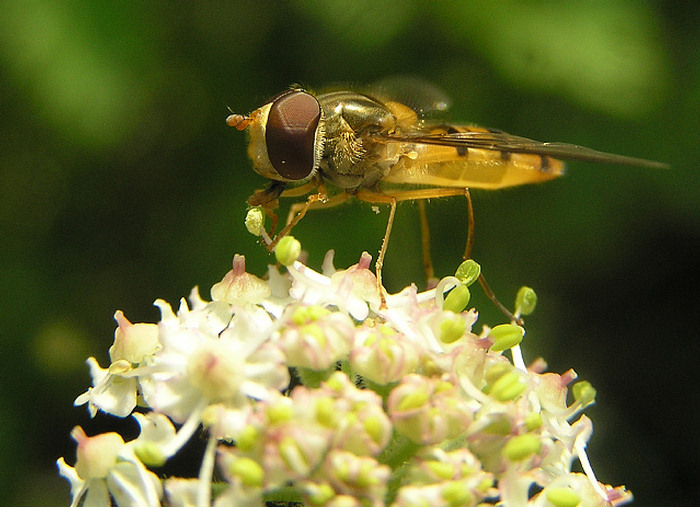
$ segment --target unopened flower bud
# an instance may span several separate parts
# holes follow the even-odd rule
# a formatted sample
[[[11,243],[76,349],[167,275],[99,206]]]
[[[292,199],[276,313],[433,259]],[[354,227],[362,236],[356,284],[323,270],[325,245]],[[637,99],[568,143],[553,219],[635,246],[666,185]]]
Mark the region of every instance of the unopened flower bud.
[[[462,284],[468,286],[478,279],[480,275],[480,265],[472,259],[468,259],[461,264],[458,268],[455,273],[455,277],[459,279]]]
[[[439,334],[439,338],[441,342],[447,344],[455,342],[463,336],[466,330],[466,325],[463,319],[456,315],[452,318],[446,318],[440,323]]]
[[[517,293],[515,301],[515,311],[521,315],[529,315],[534,311],[537,301],[537,296],[533,288],[522,286]]]
[[[469,506],[473,504],[473,496],[469,489],[469,484],[465,481],[450,481],[445,484],[442,490],[442,496],[448,506],[453,507]]]
[[[489,394],[499,401],[504,402],[512,400],[518,397],[527,388],[526,383],[522,380],[520,375],[516,371],[512,371],[500,377],[492,386]]]
[[[525,428],[529,431],[533,431],[539,429],[542,425],[543,421],[541,413],[537,412],[531,412],[526,415],[525,420]]]
[[[275,248],[275,254],[277,261],[284,266],[288,266],[294,263],[298,258],[301,252],[301,243],[292,236],[285,236],[280,240]]]
[[[236,447],[243,452],[247,452],[254,448],[256,444],[260,439],[260,433],[258,429],[252,425],[247,425],[249,426],[244,427],[236,439]]]
[[[511,348],[517,345],[522,341],[525,332],[523,328],[514,324],[501,324],[491,329],[490,336],[494,343],[490,348],[493,351],[503,351]]]
[[[311,505],[325,505],[336,496],[334,489],[329,484],[325,483],[318,484],[318,483],[309,482],[304,488],[306,497]]]
[[[579,402],[584,406],[586,406],[594,402],[596,394],[595,388],[587,381],[580,381],[573,385],[572,389],[572,393],[575,400]]]
[[[506,444],[503,449],[503,455],[509,460],[513,462],[517,461],[521,461],[539,452],[541,448],[541,441],[538,435],[534,434],[525,434],[511,438]]]
[[[582,501],[578,494],[569,487],[559,487],[557,488],[548,488],[546,491],[546,499],[555,507],[576,507]]]
[[[260,465],[252,459],[245,457],[238,457],[230,466],[229,471],[231,474],[240,478],[243,485],[251,487],[259,487],[263,485],[264,477],[264,471]]]
[[[466,285],[458,285],[446,297],[443,304],[443,309],[449,311],[456,313],[461,313],[466,307],[470,299],[470,291]]]
[[[142,445],[135,446],[134,451],[141,462],[145,465],[155,467],[163,466],[167,460],[167,456],[162,451],[161,447],[157,444],[153,442],[147,442]]]

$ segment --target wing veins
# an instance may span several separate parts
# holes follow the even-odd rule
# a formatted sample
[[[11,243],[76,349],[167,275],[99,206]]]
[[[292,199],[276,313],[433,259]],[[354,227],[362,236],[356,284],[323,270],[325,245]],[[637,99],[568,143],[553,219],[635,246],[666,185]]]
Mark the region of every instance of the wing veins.
[[[653,161],[649,160],[604,152],[577,145],[557,142],[542,142],[497,131],[493,132],[469,131],[468,132],[434,133],[385,134],[381,136],[388,140],[419,144],[424,144],[499,151],[505,153],[515,153],[532,154],[570,160],[576,160],[601,163],[608,163],[638,166],[652,168],[669,168],[668,164]]]

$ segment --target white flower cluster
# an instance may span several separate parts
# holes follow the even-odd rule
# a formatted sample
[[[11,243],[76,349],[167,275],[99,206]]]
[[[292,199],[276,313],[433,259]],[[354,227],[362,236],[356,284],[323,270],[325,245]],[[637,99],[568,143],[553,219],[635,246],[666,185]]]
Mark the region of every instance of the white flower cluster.
[[[591,421],[579,412],[593,401],[594,391],[585,381],[574,385],[570,405],[566,395],[576,373],[545,373],[541,359],[526,368],[518,351],[524,330],[512,323],[485,329],[479,336],[471,332],[478,314],[453,301],[443,293],[462,286],[457,278],[448,277],[434,289],[419,293],[413,285],[381,302],[367,253],[348,270],[335,271],[329,252],[321,275],[296,260],[283,275],[272,266],[265,281],[245,272],[244,258],[236,255],[232,270],[211,289],[212,302],[203,301],[196,289],[175,313],[165,301],[155,301],[163,316],[158,324],[131,324],[120,311],[115,316],[118,326],[110,353],[111,364],[104,370],[93,357],[88,360],[94,385],[76,399],[76,405],[86,404],[92,416],[101,411],[122,417],[132,415],[142,428],[139,437],[126,443],[116,432],[89,437],[78,426],[72,434],[78,445],[75,468],[58,459],[59,472],[71,482],[73,506],[145,506],[218,507],[261,506],[268,502],[325,507],[467,507],[479,505],[582,507],[618,505],[631,500],[629,492],[597,482],[584,451],[592,430]],[[201,429],[208,441],[198,477],[159,479],[149,468],[162,466]],[[571,472],[578,459],[586,474]],[[513,363],[503,353],[514,348]]]

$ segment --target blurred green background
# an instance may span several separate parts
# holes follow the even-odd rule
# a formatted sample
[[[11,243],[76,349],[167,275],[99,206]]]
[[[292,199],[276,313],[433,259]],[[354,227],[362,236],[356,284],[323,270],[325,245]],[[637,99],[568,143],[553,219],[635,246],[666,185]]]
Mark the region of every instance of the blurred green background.
[[[672,171],[571,163],[566,177],[550,183],[498,192],[474,192],[477,226],[474,254],[500,298],[509,302],[522,283],[536,287],[541,302],[528,321],[527,358],[543,355],[556,372],[572,368],[598,388],[598,404],[588,411],[596,426],[589,452],[600,480],[632,488],[638,506],[698,506],[700,443],[697,427],[700,397],[695,386],[699,342],[700,216],[698,174],[700,122],[700,10],[694,1],[440,2],[394,1],[186,2],[85,2],[6,0],[0,10],[0,330],[0,491],[9,506],[68,505],[69,485],[57,476],[54,461],[61,455],[74,462],[71,427],[81,423],[89,434],[118,427],[109,417],[88,418],[85,409],[71,404],[90,382],[84,358],[94,354],[104,366],[115,326],[113,312],[121,308],[132,321],[156,321],[159,315],[151,302],[160,297],[174,303],[198,284],[204,292],[228,270],[234,253],[246,254],[249,272],[262,275],[270,258],[243,226],[247,197],[265,182],[252,171],[245,152],[245,137],[224,124],[229,109],[245,114],[294,82],[317,88],[330,83],[367,84],[385,76],[409,74],[430,80],[453,97],[453,118],[539,139],[581,144],[603,150],[670,162]],[[386,224],[386,209],[376,216],[367,204],[351,203],[335,209],[310,213],[294,231],[309,253],[309,264],[319,268],[326,249],[335,248],[338,268],[354,263],[364,249],[375,255]],[[417,208],[408,202],[400,206],[385,268],[386,285],[394,292],[413,280],[422,285]],[[429,203],[434,258],[439,276],[448,274],[460,263],[467,205],[456,197]],[[484,323],[497,324],[503,318],[477,296]]]

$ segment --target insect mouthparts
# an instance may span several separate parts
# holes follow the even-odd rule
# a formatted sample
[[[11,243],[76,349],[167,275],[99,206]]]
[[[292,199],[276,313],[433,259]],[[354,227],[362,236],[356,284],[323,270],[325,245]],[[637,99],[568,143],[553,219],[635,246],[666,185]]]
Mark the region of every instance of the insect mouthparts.
[[[235,128],[240,131],[245,130],[248,126],[252,120],[252,118],[248,116],[237,114],[230,114],[226,119],[227,125]]]

